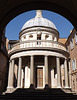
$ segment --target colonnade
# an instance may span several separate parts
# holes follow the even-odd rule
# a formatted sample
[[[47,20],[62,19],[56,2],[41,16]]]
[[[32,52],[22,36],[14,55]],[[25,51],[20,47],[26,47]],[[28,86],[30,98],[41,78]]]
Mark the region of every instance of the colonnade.
[[[11,61],[10,59],[9,65],[9,69],[8,82],[8,87],[6,88],[13,88],[14,76],[14,62],[15,62],[13,58]],[[58,57],[56,57],[56,61],[57,73],[57,88],[61,88],[61,76],[60,69],[61,71],[60,64],[60,58]],[[33,85],[34,87],[34,56],[32,56],[34,55],[30,56],[30,85]],[[21,76],[22,62],[22,57],[19,57],[18,70],[17,86],[17,88],[21,88]],[[46,56],[48,55],[44,56],[44,60],[45,72],[45,85],[48,85],[48,56]],[[68,80],[68,74],[67,63],[67,59],[65,59],[64,62],[64,68],[65,72],[64,70],[65,73],[64,77],[65,75],[65,88],[68,88],[69,87]]]
[[[60,70],[61,72],[60,63],[60,58],[58,57],[56,57],[56,61],[57,69],[57,88],[61,88],[61,73]],[[65,59],[64,62],[64,71],[65,83],[65,88],[69,88],[68,77],[68,72],[67,63],[67,59]]]

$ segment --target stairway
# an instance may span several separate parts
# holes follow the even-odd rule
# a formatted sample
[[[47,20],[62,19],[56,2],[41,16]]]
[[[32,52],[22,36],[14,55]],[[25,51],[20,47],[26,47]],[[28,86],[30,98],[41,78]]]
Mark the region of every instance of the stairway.
[[[67,99],[72,100],[77,100],[77,95],[73,95],[72,93],[66,93],[61,89],[18,89],[12,93],[8,93],[4,95],[0,95],[0,100],[69,100]]]

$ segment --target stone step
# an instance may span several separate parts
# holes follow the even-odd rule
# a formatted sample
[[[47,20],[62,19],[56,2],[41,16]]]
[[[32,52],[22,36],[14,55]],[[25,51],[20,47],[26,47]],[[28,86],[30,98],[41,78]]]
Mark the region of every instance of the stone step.
[[[67,99],[72,100],[77,100],[77,95],[73,95],[72,93],[65,93],[63,90],[59,89],[40,89],[42,90],[38,89],[18,89],[12,93],[7,93],[4,95],[0,95],[0,100],[33,100],[31,99],[36,100],[48,100],[46,99],[51,100],[49,99],[54,100],[59,100],[57,99],[62,100],[69,100]]]

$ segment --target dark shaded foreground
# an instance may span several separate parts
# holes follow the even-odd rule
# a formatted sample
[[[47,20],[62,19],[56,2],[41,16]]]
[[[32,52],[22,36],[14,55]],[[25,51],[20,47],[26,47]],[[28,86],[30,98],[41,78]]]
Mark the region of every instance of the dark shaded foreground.
[[[12,93],[8,93],[4,95],[0,95],[0,100],[77,100],[77,95],[73,95],[72,93],[65,93],[63,90],[59,89],[18,89]]]

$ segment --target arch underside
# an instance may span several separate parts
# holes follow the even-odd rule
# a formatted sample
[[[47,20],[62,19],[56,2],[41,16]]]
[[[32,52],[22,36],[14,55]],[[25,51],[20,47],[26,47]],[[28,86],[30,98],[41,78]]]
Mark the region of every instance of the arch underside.
[[[75,14],[74,16],[74,12],[77,10],[72,6],[74,6],[72,2],[72,0],[69,2],[68,1],[64,2],[65,1],[61,2],[62,1],[57,2],[57,0],[53,1],[48,0],[46,1],[42,1],[44,0],[39,1],[37,0],[37,2],[32,0],[31,1],[19,2],[21,4],[18,5],[17,3],[11,7],[9,5],[8,8],[9,6],[8,12],[6,9],[3,15],[0,19],[0,32],[2,32],[5,27],[13,18],[22,13],[27,11],[39,9],[45,10],[49,10],[57,13],[63,16],[69,20],[75,27],[76,29],[77,18]],[[68,2],[69,4],[70,5],[67,4]],[[7,2],[7,4],[6,7],[8,4]],[[72,9],[73,7],[73,11]]]

